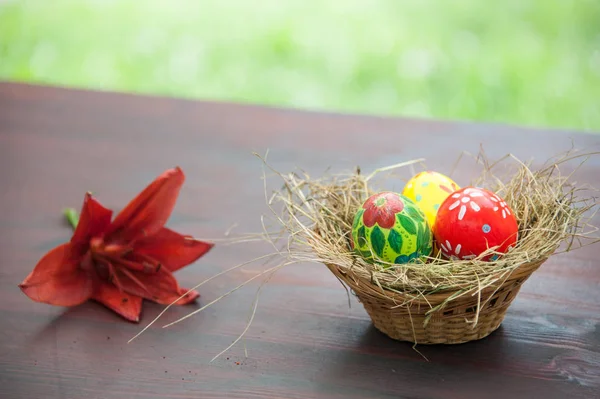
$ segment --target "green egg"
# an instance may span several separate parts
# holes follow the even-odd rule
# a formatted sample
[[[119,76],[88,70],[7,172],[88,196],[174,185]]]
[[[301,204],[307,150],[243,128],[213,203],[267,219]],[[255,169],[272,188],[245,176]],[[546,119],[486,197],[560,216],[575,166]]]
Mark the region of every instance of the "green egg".
[[[432,232],[424,214],[412,200],[398,193],[390,192],[381,192],[369,197],[355,215],[352,231],[352,248],[367,261],[372,262],[378,260],[395,264],[402,264],[412,262],[422,262],[426,256],[430,255],[432,251]]]

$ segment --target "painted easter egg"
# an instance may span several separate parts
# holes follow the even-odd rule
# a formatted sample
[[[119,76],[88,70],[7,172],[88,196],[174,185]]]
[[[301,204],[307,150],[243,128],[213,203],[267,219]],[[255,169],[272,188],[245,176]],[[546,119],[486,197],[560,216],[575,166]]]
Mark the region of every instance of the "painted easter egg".
[[[505,253],[514,247],[518,238],[518,225],[514,213],[502,198],[490,191],[485,189],[472,187],[465,187],[453,193],[440,205],[434,229],[434,236],[444,256],[453,259],[471,259],[478,256],[489,248],[500,246],[494,250],[500,253]],[[496,260],[498,255],[494,254],[485,258],[484,260]]]
[[[438,210],[443,201],[452,193],[460,188],[452,179],[440,173],[433,171],[426,171],[417,174],[407,182],[403,190],[402,194],[415,202],[418,207],[422,210],[425,215],[430,226],[434,226]]]
[[[432,249],[432,233],[424,214],[410,199],[398,193],[390,192],[382,192],[373,195],[366,200],[355,216],[352,231],[352,246],[354,250],[368,261],[379,259],[385,262],[398,264],[421,261],[423,257],[429,256]]]

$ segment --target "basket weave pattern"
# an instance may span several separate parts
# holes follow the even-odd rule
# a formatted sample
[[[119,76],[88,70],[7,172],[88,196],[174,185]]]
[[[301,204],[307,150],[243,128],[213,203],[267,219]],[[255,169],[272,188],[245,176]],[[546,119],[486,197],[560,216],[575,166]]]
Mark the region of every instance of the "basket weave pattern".
[[[546,259],[520,265],[502,284],[485,288],[480,295],[475,290],[451,301],[441,310],[428,314],[431,309],[442,303],[456,292],[448,291],[427,295],[423,298],[413,299],[409,304],[406,296],[395,292],[384,290],[372,282],[346,269],[333,264],[325,265],[354,292],[372,320],[376,328],[393,339],[421,344],[458,344],[484,338],[497,329],[503,321],[508,308],[518,293],[523,283],[543,264]]]

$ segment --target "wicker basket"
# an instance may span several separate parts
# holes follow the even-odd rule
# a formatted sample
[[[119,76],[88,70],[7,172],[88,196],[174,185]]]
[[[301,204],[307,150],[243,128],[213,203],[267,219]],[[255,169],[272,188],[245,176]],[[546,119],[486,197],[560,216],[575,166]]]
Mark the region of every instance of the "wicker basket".
[[[363,305],[377,329],[393,339],[421,344],[458,344],[484,338],[497,329],[503,321],[508,308],[518,293],[522,285],[547,259],[544,259],[521,265],[499,286],[491,286],[481,291],[481,297],[474,290],[475,296],[469,293],[451,301],[441,310],[433,313],[425,324],[429,311],[452,295],[454,291],[447,291],[429,295],[422,299],[412,301],[409,306],[400,304],[406,303],[406,297],[395,292],[384,290],[370,281],[334,264],[325,265],[353,291]],[[481,308],[476,318],[479,300]]]

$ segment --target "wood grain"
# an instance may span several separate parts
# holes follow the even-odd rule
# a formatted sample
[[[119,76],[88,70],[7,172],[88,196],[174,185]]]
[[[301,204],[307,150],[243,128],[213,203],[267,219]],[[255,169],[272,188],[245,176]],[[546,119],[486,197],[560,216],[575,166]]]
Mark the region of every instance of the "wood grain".
[[[257,266],[227,275],[203,287],[199,304],[174,309],[131,345],[126,342],[163,308],[145,302],[141,325],[129,324],[93,302],[69,310],[33,303],[16,287],[46,251],[69,238],[70,231],[60,216],[64,206],[79,207],[86,191],[92,189],[105,205],[118,210],[162,170],[179,164],[188,176],[169,226],[203,238],[218,237],[236,222],[238,232],[259,231],[261,214],[267,213],[261,177],[261,163],[251,152],[269,153],[270,163],[282,172],[299,166],[317,175],[330,167],[340,172],[359,165],[365,170],[423,156],[430,167],[449,171],[462,150],[476,153],[481,145],[492,159],[510,152],[523,159],[533,159],[535,165],[572,147],[600,151],[600,136],[561,131],[524,129],[516,127],[316,113],[243,105],[190,101],[2,83],[0,87],[0,314],[0,398],[325,398],[421,398],[510,397],[595,398],[600,390],[600,270],[596,246],[553,257],[525,284],[501,328],[487,339],[458,346],[419,347],[427,362],[407,344],[393,341],[375,331],[363,309],[354,299],[349,310],[345,291],[323,265],[300,264],[281,270],[263,290],[255,320],[244,341],[213,363],[209,360],[233,341],[244,328],[257,283],[243,289],[196,316],[165,330],[161,326],[212,300],[256,272]],[[187,287],[229,267],[269,252],[268,246],[256,243],[217,247],[199,261],[176,274]],[[600,156],[591,158],[573,178],[600,188]],[[473,172],[467,161],[456,170],[455,179],[469,181]]]

